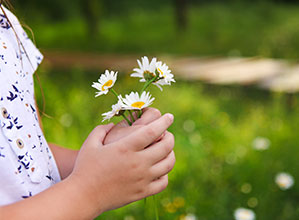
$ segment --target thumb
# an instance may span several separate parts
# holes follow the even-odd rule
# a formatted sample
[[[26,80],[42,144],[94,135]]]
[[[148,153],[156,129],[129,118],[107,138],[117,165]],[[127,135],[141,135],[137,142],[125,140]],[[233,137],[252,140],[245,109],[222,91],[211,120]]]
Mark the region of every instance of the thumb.
[[[101,147],[103,144],[105,138],[107,134],[111,129],[114,125],[113,123],[109,123],[111,124],[104,125],[100,125],[94,128],[87,138],[84,143],[84,145],[89,146],[97,147]]]

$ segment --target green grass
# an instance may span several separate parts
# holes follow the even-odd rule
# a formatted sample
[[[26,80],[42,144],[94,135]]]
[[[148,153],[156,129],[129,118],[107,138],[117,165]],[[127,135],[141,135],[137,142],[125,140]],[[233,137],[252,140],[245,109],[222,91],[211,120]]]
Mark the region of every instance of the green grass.
[[[298,94],[292,96],[278,93],[273,93],[253,88],[230,86],[217,86],[207,85],[197,82],[179,81],[171,87],[166,87],[162,93],[155,87],[149,88],[156,99],[153,106],[160,109],[162,113],[170,112],[175,115],[175,121],[169,130],[174,133],[176,141],[175,151],[177,160],[176,166],[169,176],[170,180],[167,190],[158,195],[160,219],[178,219],[187,213],[194,213],[199,219],[212,220],[222,220],[233,219],[233,211],[240,206],[254,209],[258,219],[285,220],[292,220],[299,219],[299,188],[297,183],[299,179],[298,166],[299,148],[299,111]],[[46,113],[54,118],[43,117],[44,128],[47,140],[74,149],[79,149],[84,140],[92,129],[101,122],[101,113],[108,111],[115,100],[112,94],[102,97],[94,98],[95,91],[91,86],[92,82],[97,80],[99,73],[73,69],[67,71],[43,68],[39,69],[42,82],[42,87],[46,95]],[[98,219],[124,219],[124,216],[132,216],[136,219],[153,219],[154,215],[151,198],[145,207],[142,201],[117,210],[105,213]],[[282,171],[290,172],[295,177],[295,185],[287,191],[279,190],[274,181],[275,174]],[[138,81],[125,74],[120,77],[115,87],[123,95],[131,90],[139,90],[142,86]],[[272,143],[268,150],[261,152],[252,149],[252,141],[258,136],[267,137]],[[242,193],[241,189],[244,184],[250,184],[252,190],[248,193]],[[38,86],[36,86],[39,106],[42,102]],[[254,205],[248,206],[248,199],[259,201]]]
[[[190,7],[188,15],[188,28],[184,31],[177,31],[174,21],[174,10],[170,7],[160,7],[154,10],[149,10],[144,8],[125,10],[120,13],[114,12],[102,18],[100,25],[100,32],[94,40],[89,36],[86,25],[80,16],[54,23],[48,22],[44,19],[38,19],[34,16],[24,18],[35,32],[37,42],[40,48],[74,50],[90,50],[105,53],[131,53],[154,54],[169,53],[191,55],[246,56],[262,56],[278,58],[297,59],[299,54],[299,5],[290,5],[268,3],[260,4],[221,4],[210,4],[194,5]]]

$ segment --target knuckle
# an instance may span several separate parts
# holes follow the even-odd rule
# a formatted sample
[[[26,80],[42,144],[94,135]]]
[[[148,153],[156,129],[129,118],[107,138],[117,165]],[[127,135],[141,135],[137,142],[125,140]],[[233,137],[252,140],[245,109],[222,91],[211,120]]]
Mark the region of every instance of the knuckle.
[[[97,133],[102,131],[103,127],[102,125],[99,125],[94,128],[94,132],[96,132]]]
[[[172,170],[173,166],[173,163],[171,162],[168,164],[167,165],[166,170],[167,168],[167,173],[168,173]]]
[[[168,145],[169,145],[171,149],[173,149],[175,141],[174,139],[174,135],[173,134],[168,132],[167,135],[168,133],[168,139],[167,137],[168,141]]]
[[[168,135],[170,140],[171,140],[174,145],[175,139],[174,135],[170,132],[167,132]]]
[[[146,129],[146,135],[150,137],[154,137],[156,133],[154,129],[151,127],[150,127]]]
[[[127,154],[129,150],[128,149],[127,147],[120,144],[118,148],[118,152],[121,154]]]
[[[165,144],[164,147],[165,155],[168,155],[172,150],[172,146],[169,144]]]
[[[169,154],[173,149],[174,145],[174,141],[173,143],[172,139],[170,139],[166,140],[163,144],[163,146],[165,153],[165,154]]]
[[[149,109],[151,110],[151,114],[155,117],[157,118],[161,117],[161,113],[158,109],[154,108]]]
[[[136,190],[136,195],[137,193],[138,197],[142,197],[146,194],[146,190],[142,187],[138,187]]]
[[[173,163],[173,167],[176,162],[176,159],[174,151],[172,155],[174,156],[172,157]]]
[[[173,169],[176,162],[176,159],[174,154],[171,155],[173,155],[172,158],[171,163],[171,167],[169,171],[171,171]]]
[[[132,162],[130,166],[132,170],[133,168],[134,170],[138,168],[139,167],[137,162],[133,161],[135,162]]]
[[[161,191],[162,191],[166,189],[168,185],[168,176],[165,178],[164,178],[161,184],[160,192]]]

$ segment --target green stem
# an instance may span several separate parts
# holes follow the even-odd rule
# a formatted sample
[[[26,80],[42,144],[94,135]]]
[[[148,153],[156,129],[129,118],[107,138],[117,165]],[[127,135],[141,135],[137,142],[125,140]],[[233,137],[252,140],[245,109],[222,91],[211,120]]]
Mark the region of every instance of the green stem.
[[[122,114],[123,117],[127,122],[131,127],[132,124],[129,120],[125,115],[126,114]]]
[[[139,110],[138,114],[138,118],[140,118],[142,114],[142,110]]]
[[[118,93],[112,88],[110,89],[113,94],[118,98],[119,94],[118,96]]]
[[[135,123],[135,118],[134,118],[131,110],[129,110],[129,113],[131,117],[133,123],[134,121]]]
[[[155,216],[156,220],[159,220],[159,215],[156,201],[155,195],[153,195],[154,206],[155,212]]]
[[[155,76],[154,78],[149,81],[146,81],[145,85],[144,86],[141,91],[141,95],[151,83],[158,79],[159,76]]]

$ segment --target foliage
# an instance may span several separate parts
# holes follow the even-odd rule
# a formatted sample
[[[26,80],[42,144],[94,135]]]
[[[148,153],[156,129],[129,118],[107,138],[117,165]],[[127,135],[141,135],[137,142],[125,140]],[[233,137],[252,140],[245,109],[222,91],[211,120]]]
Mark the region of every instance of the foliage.
[[[218,4],[199,5],[188,9],[187,27],[185,31],[178,31],[175,24],[175,12],[174,8],[166,5],[152,9],[132,7],[131,9],[125,8],[120,13],[116,12],[106,15],[102,15],[98,24],[98,34],[91,36],[90,25],[86,25],[85,20],[80,16],[70,19],[60,20],[60,22],[51,22],[44,19],[38,19],[34,16],[25,16],[25,20],[32,28],[36,36],[37,46],[46,49],[54,49],[95,51],[102,53],[131,53],[154,54],[168,53],[184,55],[217,56],[260,56],[298,60],[299,42],[299,6],[291,5],[262,3],[256,4]]]
[[[163,113],[170,112],[175,115],[175,121],[170,130],[175,134],[176,142],[175,148],[177,163],[170,175],[170,180],[168,189],[157,197],[161,202],[159,210],[162,219],[178,219],[187,213],[194,213],[199,219],[212,220],[216,219],[221,220],[232,219],[234,210],[240,206],[252,208],[257,215],[257,219],[288,220],[294,220],[299,218],[298,198],[299,194],[299,174],[297,170],[299,151],[298,145],[299,111],[298,95],[291,95],[266,92],[255,88],[233,87],[205,85],[201,83],[178,80],[175,85],[165,89],[163,94],[155,87],[150,87],[151,91],[156,98],[154,106],[159,108]],[[102,97],[94,98],[94,90],[90,84],[100,76],[95,72],[86,72],[77,68],[66,71],[52,69],[45,65],[40,70],[41,85],[46,95],[46,113],[54,118],[43,117],[44,129],[48,140],[77,150],[94,126],[101,122],[101,112],[109,110],[114,101],[113,94]],[[145,209],[143,202],[138,202],[121,209],[103,214],[100,219],[130,219],[130,215],[137,219],[153,219],[152,203],[149,199]],[[275,174],[281,171],[291,172],[295,179],[295,185],[287,191],[281,191],[274,182]],[[119,85],[127,85],[123,87],[115,88],[122,93],[129,93],[129,88],[139,90],[133,86],[139,85],[126,73],[121,76]],[[270,148],[262,152],[252,149],[252,142],[258,135],[269,139],[271,143]],[[37,85],[38,104],[42,106],[42,99]]]

